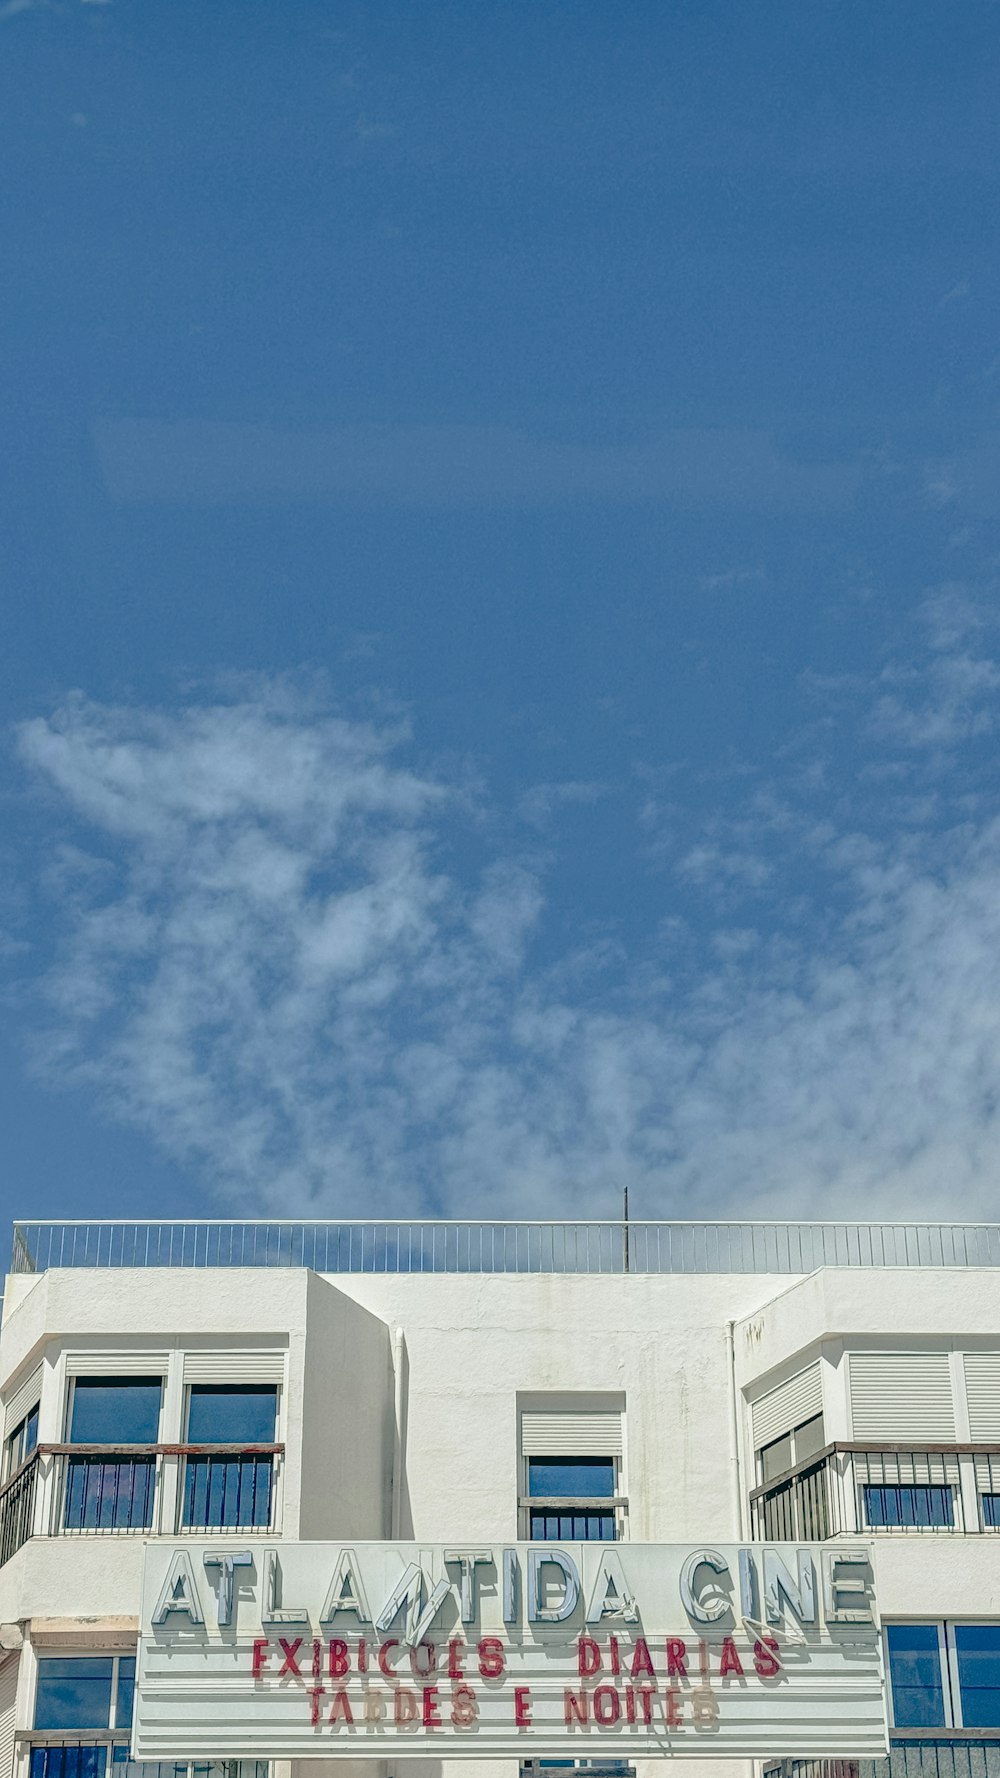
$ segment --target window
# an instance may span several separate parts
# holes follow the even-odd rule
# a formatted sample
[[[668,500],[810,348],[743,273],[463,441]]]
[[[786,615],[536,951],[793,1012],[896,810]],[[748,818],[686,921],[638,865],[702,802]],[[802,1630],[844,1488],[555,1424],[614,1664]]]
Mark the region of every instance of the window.
[[[268,1762],[214,1760],[190,1765],[171,1762],[140,1762],[130,1759],[129,1744],[132,1722],[136,1663],[133,1656],[91,1654],[38,1660],[33,1729],[46,1734],[46,1741],[30,1746],[29,1778],[268,1778]],[[65,1737],[57,1742],[50,1738],[57,1732]]]
[[[267,1528],[271,1527],[274,1465],[271,1453],[224,1454],[200,1453],[188,1457],[185,1466],[181,1520],[183,1528]],[[277,1414],[277,1388],[273,1385],[193,1385],[188,1390],[187,1443],[249,1446],[274,1443]]]
[[[616,1541],[615,1509],[616,1459],[609,1457],[528,1457],[528,1501],[540,1503],[529,1507],[529,1530],[531,1541]]]
[[[156,1464],[155,1454],[114,1456],[86,1452],[67,1459],[65,1482],[64,1527],[68,1531],[149,1529],[152,1525]],[[73,1381],[68,1414],[68,1443],[102,1445],[155,1444],[158,1436],[162,1387],[162,1378],[78,1378]]]
[[[36,1404],[19,1422],[5,1440],[3,1470],[3,1480],[9,1479],[36,1448],[38,1439],[39,1404]]]
[[[886,1630],[893,1727],[895,1731],[938,1729],[1000,1729],[1000,1624],[965,1624],[951,1622],[889,1625]]]
[[[135,1667],[135,1657],[76,1656],[65,1658],[41,1658],[38,1663],[34,1721],[34,1728],[44,1730],[108,1729],[120,1726],[130,1730]],[[118,1724],[117,1713],[124,1703],[126,1713],[122,1724]]]
[[[825,1438],[822,1414],[817,1414],[761,1448],[758,1453],[758,1470],[760,1483],[765,1483],[806,1461],[824,1447]]]
[[[929,1728],[946,1726],[944,1667],[940,1634],[937,1624],[890,1625],[887,1630],[888,1662],[891,1682],[894,1726],[901,1728]]]
[[[967,1728],[1000,1726],[1000,1625],[954,1625],[952,1632],[960,1698],[962,1725]]]
[[[954,1528],[954,1504],[952,1488],[943,1486],[865,1484],[862,1490],[864,1521],[868,1528]]]

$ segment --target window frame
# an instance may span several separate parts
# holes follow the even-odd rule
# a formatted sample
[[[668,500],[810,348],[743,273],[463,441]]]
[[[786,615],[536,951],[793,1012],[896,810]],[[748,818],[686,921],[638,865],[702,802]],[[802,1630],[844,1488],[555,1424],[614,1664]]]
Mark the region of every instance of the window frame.
[[[809,1415],[807,1419],[800,1422],[766,1443],[755,1448],[755,1466],[758,1486],[767,1487],[784,1475],[815,1458],[818,1463],[821,1459],[820,1454],[826,1446],[826,1430],[824,1422],[824,1413],[822,1408],[819,1413]],[[764,1457],[767,1452],[787,1439],[789,1441],[790,1463],[770,1477],[765,1475]],[[807,1428],[814,1425],[816,1421],[820,1422],[821,1436],[819,1445],[812,1450],[801,1453],[798,1448],[798,1436]]]
[[[7,1483],[20,1469],[37,1448],[40,1411],[40,1398],[23,1415],[11,1432],[5,1435],[3,1445],[3,1460],[0,1466],[0,1485]],[[34,1418],[34,1436],[30,1446],[26,1442],[25,1433],[29,1423]]]
[[[166,1372],[157,1373],[152,1371],[146,1375],[113,1373],[78,1376],[74,1375],[67,1378],[67,1385],[64,1416],[64,1442],[85,1444],[98,1441],[83,1440],[73,1441],[72,1428],[76,1392],[79,1384],[90,1385],[99,1384],[148,1385],[158,1379],[160,1390],[160,1399],[155,1433],[152,1439],[136,1442],[156,1444],[162,1440],[167,1384]],[[113,1440],[107,1447],[109,1454],[119,1447]],[[134,1441],[120,1440],[122,1448]]]
[[[589,1513],[612,1518],[615,1543],[625,1540],[628,1517],[628,1500],[623,1488],[624,1457],[619,1455],[553,1452],[543,1457],[533,1453],[521,1454],[521,1536],[527,1541],[532,1541],[532,1515],[540,1510],[551,1516],[583,1516]],[[612,1471],[612,1494],[589,1496],[533,1496],[530,1491],[530,1470],[531,1462],[566,1461],[610,1463]],[[573,1499],[574,1504],[571,1508],[559,1503]],[[568,1538],[562,1541],[572,1542],[581,1540]]]
[[[81,1745],[102,1745],[91,1738],[97,1736],[109,1738],[117,1734],[131,1738],[132,1720],[125,1725],[117,1723],[121,1661],[132,1661],[133,1709],[137,1674],[138,1650],[137,1645],[131,1649],[92,1647],[38,1653],[35,1659],[31,1687],[31,1713],[32,1725],[29,1735],[43,1738],[31,1744],[51,1744],[56,1742],[77,1743]],[[111,1666],[108,1721],[104,1727],[49,1729],[39,1728],[35,1721],[38,1705],[39,1683],[42,1678],[42,1666],[47,1660],[71,1661],[110,1660]]]
[[[273,1451],[268,1458],[270,1465],[270,1511],[267,1525],[210,1525],[185,1523],[190,1453],[183,1456],[178,1467],[175,1517],[177,1536],[272,1536],[280,1532],[283,1512],[283,1472],[282,1451]],[[281,1380],[266,1378],[256,1382],[246,1379],[237,1379],[230,1383],[223,1381],[192,1381],[184,1384],[181,1408],[182,1443],[190,1445],[190,1419],[192,1398],[196,1390],[255,1391],[273,1391],[275,1400],[274,1413],[274,1429],[271,1439],[251,1442],[284,1446],[285,1385]],[[231,1442],[198,1440],[205,1444]],[[238,1461],[220,1456],[219,1461]]]
[[[882,1625],[883,1658],[886,1680],[888,1723],[891,1737],[897,1739],[926,1740],[958,1733],[965,1739],[1000,1741],[1000,1720],[994,1725],[974,1725],[968,1728],[964,1721],[956,1630],[964,1628],[986,1628],[995,1630],[1000,1638],[1000,1618],[988,1619],[978,1616],[955,1616],[947,1619],[918,1618],[914,1617],[894,1619]],[[889,1630],[914,1626],[934,1626],[937,1632],[942,1694],[945,1720],[941,1726],[922,1728],[897,1724],[889,1644]]]

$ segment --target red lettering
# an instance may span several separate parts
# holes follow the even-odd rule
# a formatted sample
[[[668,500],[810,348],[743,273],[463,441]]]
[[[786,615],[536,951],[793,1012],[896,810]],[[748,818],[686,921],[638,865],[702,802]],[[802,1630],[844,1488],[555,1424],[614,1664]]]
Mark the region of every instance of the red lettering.
[[[464,1669],[462,1665],[461,1654],[464,1644],[461,1638],[452,1638],[448,1644],[448,1677],[452,1680],[460,1680],[464,1678]]]
[[[321,1708],[320,1701],[324,1694],[324,1687],[320,1685],[309,1689],[309,1695],[311,1702],[311,1725],[316,1728],[320,1722]]]
[[[335,1724],[342,1720],[352,1726],[354,1722],[353,1714],[347,1692],[344,1688],[339,1688],[334,1693],[328,1720],[331,1724]]]
[[[330,1639],[328,1646],[328,1670],[330,1678],[342,1678],[348,1673],[350,1664],[348,1646],[345,1640],[339,1639]]]
[[[664,1696],[664,1713],[667,1728],[683,1728],[681,1713],[683,1698],[678,1688],[670,1688]]]
[[[291,1673],[298,1677],[302,1677],[296,1657],[304,1639],[300,1637],[289,1643],[284,1638],[278,1637],[278,1644],[284,1656],[283,1666],[279,1669],[278,1678],[287,1673]]]
[[[590,1677],[597,1673],[602,1665],[602,1657],[599,1645],[590,1636],[582,1635],[578,1640],[578,1672],[581,1677]]]
[[[319,1639],[313,1639],[312,1645],[311,1664],[312,1678],[318,1683],[321,1677],[322,1667],[322,1644]]]
[[[452,1703],[451,1720],[454,1725],[460,1727],[470,1726],[478,1716],[478,1704],[472,1687],[467,1684],[461,1684],[454,1689]]]
[[[258,1638],[254,1640],[252,1654],[252,1676],[254,1681],[259,1681],[265,1671],[268,1656],[269,1642],[267,1638]]]
[[[650,1725],[652,1721],[652,1710],[653,1688],[647,1686],[643,1686],[638,1689],[638,1694],[640,1702],[642,1721],[644,1725]]]
[[[709,1685],[710,1679],[710,1669],[708,1645],[705,1639],[701,1639],[698,1644],[700,1673],[705,1685]]]
[[[720,1676],[725,1676],[729,1674],[744,1675],[744,1669],[733,1638],[727,1635],[723,1641],[720,1662]]]
[[[688,1676],[686,1663],[687,1651],[685,1642],[679,1638],[671,1638],[666,1641],[667,1664],[667,1674],[668,1678]]]
[[[594,1719],[603,1726],[611,1726],[618,1722],[621,1714],[621,1703],[616,1688],[606,1685],[597,1687],[593,1697]]]
[[[610,1668],[612,1675],[616,1676],[620,1675],[619,1647],[617,1638],[613,1635],[609,1637],[610,1659]]]
[[[415,1693],[403,1686],[399,1686],[394,1692],[394,1719],[397,1726],[406,1726],[414,1721],[418,1714],[418,1705]]]
[[[367,1647],[365,1637],[359,1638],[357,1662],[358,1672],[364,1674],[367,1670]]]
[[[767,1636],[755,1641],[753,1650],[755,1672],[762,1678],[772,1678],[780,1671],[780,1662],[778,1655],[779,1644],[775,1638]]]
[[[433,1685],[423,1687],[423,1706],[422,1719],[424,1728],[433,1728],[442,1726],[439,1711],[439,1700],[438,1687]]]
[[[514,1691],[514,1701],[515,1725],[519,1728],[532,1726],[530,1688],[526,1686],[515,1686]]]
[[[566,1688],[564,1692],[564,1723],[570,1727],[574,1720],[584,1724],[588,1723],[589,1713],[589,1696],[585,1691],[575,1692]]]
[[[420,1676],[426,1676],[435,1671],[437,1666],[436,1650],[434,1644],[424,1641],[414,1648],[410,1648],[410,1659],[411,1669],[414,1674]],[[422,1665],[418,1659],[418,1655],[424,1650],[424,1661]]]
[[[478,1641],[477,1650],[480,1676],[484,1678],[497,1678],[505,1672],[505,1657],[503,1645],[499,1638],[487,1637]]]
[[[635,1693],[635,1688],[628,1684],[625,1689],[626,1720],[630,1724],[634,1724],[636,1720]]]
[[[646,1639],[640,1636],[636,1640],[634,1645],[630,1669],[630,1677],[635,1678],[644,1672],[654,1678],[654,1667]]]
[[[398,1640],[391,1639],[382,1643],[378,1652],[378,1662],[380,1669],[387,1678],[397,1678],[396,1671],[387,1664],[388,1652],[399,1647]]]

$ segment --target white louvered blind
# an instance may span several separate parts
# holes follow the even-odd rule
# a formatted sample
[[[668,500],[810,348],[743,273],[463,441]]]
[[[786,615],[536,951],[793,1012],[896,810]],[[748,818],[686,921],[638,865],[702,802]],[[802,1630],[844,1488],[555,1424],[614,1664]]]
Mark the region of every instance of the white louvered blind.
[[[1000,1353],[978,1352],[965,1354],[963,1359],[971,1438],[973,1442],[1000,1442]]]
[[[855,1352],[848,1355],[853,1436],[859,1441],[937,1439],[955,1441],[955,1421],[948,1353]]]
[[[96,1376],[117,1377],[134,1376],[155,1378],[165,1376],[168,1362],[167,1353],[160,1351],[111,1351],[69,1352],[66,1356],[66,1374],[70,1377]]]
[[[757,1450],[822,1412],[821,1364],[818,1360],[757,1400],[751,1407],[754,1445]]]
[[[40,1364],[11,1392],[6,1401],[4,1411],[4,1437],[8,1436],[20,1423],[28,1412],[40,1402],[43,1368]]]
[[[10,1652],[0,1666],[0,1778],[11,1778],[15,1750],[16,1696],[20,1656]]]
[[[524,1456],[622,1456],[622,1416],[620,1410],[541,1411],[523,1410],[521,1417],[521,1449]]]
[[[244,1349],[224,1351],[214,1350],[185,1352],[183,1370],[184,1384],[253,1384],[257,1383],[280,1384],[284,1381],[285,1353],[282,1349],[249,1350]]]

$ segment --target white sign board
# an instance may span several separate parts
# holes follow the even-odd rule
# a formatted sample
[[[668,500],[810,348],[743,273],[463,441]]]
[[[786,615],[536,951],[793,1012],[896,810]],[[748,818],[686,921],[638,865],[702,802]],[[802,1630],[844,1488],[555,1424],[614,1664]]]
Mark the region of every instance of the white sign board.
[[[137,1759],[182,1761],[241,1756],[258,1759],[419,1754],[432,1757],[611,1758],[664,1754],[765,1757],[878,1755],[888,1747],[870,1546],[567,1544],[471,1545],[242,1543],[230,1533],[214,1542],[154,1543],[146,1548],[133,1751]]]

